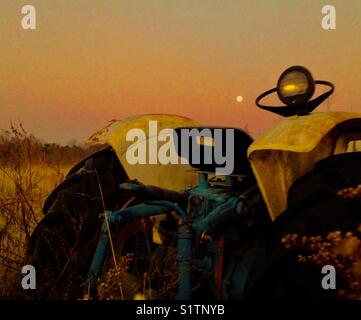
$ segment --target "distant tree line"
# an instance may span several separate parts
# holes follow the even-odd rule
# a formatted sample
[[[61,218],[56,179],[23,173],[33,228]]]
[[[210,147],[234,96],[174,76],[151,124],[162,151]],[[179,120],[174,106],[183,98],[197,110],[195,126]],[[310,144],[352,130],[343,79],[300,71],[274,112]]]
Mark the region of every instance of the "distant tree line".
[[[10,130],[3,130],[0,134],[0,165],[4,166],[13,165],[19,158],[24,157],[31,159],[32,163],[35,164],[46,163],[50,165],[71,164],[76,162],[100,148],[99,146],[87,146],[77,145],[73,143],[70,145],[61,145],[57,143],[44,143],[31,134],[27,133],[21,124],[14,126],[13,124]]]

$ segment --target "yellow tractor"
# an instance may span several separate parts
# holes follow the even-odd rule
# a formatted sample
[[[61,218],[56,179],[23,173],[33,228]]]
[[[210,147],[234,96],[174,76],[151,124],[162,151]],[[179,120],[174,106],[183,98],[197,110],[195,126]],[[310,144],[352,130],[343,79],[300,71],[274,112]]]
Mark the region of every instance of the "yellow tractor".
[[[264,110],[276,113],[284,118],[255,142],[245,131],[235,128],[207,128],[190,119],[174,115],[142,115],[111,122],[108,126],[92,135],[87,142],[93,144],[103,144],[104,148],[80,162],[71,169],[66,178],[51,194],[44,205],[44,217],[33,233],[28,252],[29,262],[36,267],[38,282],[38,298],[72,299],[81,297],[85,292],[94,298],[104,298],[104,287],[113,288],[112,298],[131,299],[142,294],[147,299],[195,299],[199,297],[213,299],[316,299],[338,299],[337,290],[327,290],[321,286],[322,275],[320,266],[300,263],[298,256],[312,254],[304,248],[286,249],[281,240],[288,234],[325,237],[332,231],[355,231],[361,222],[361,199],[355,198],[347,202],[338,195],[339,190],[361,185],[361,114],[345,112],[313,112],[334,92],[334,85],[328,81],[314,80],[307,68],[296,66],[288,69],[280,76],[276,87],[260,95],[256,100],[256,105]],[[226,172],[218,160],[229,150],[217,146],[231,142],[230,157],[232,170]],[[262,105],[263,97],[276,92],[285,106],[276,107]],[[318,97],[313,98],[316,84],[329,88]],[[187,140],[187,150],[180,150],[180,145]],[[186,130],[191,134],[185,137],[179,134]],[[192,142],[200,148],[192,149]],[[163,158],[153,158],[163,153]],[[109,275],[118,277],[109,279]]]

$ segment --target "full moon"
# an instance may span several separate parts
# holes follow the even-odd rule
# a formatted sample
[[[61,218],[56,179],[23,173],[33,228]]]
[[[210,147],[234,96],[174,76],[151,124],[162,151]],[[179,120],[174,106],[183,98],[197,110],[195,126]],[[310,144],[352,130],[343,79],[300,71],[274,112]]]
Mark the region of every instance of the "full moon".
[[[237,96],[236,100],[239,104],[240,103],[243,101],[243,97],[241,96]]]

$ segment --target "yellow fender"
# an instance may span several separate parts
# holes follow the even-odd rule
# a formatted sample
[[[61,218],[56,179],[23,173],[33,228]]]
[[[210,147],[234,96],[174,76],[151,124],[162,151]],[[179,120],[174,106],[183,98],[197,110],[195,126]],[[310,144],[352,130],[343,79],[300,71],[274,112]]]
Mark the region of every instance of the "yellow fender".
[[[313,169],[314,164],[319,161],[335,154],[348,152],[348,141],[361,140],[361,114],[346,112],[325,112],[323,113],[314,113],[303,116],[296,116],[284,119],[258,139],[248,148],[248,157],[259,187],[272,219],[274,219],[287,208],[287,201],[288,191],[291,185],[299,178]]]
[[[173,190],[184,189],[190,185],[194,185],[196,181],[196,175],[190,172],[192,168],[186,164],[170,164],[165,165],[159,164],[129,164],[126,158],[126,152],[130,146],[134,147],[135,142],[126,140],[127,133],[132,129],[142,129],[146,135],[146,146],[158,139],[158,136],[149,136],[149,121],[157,121],[157,132],[167,128],[172,129],[184,126],[199,126],[199,123],[191,119],[177,115],[157,114],[148,114],[146,115],[133,116],[118,120],[111,121],[109,125],[92,135],[86,142],[89,144],[109,144],[115,151],[117,156],[124,168],[130,179],[136,179],[147,185],[152,185]],[[166,142],[157,142],[157,152],[159,148]],[[149,148],[147,148],[147,159],[149,159]],[[145,141],[138,141],[135,143],[141,143]]]

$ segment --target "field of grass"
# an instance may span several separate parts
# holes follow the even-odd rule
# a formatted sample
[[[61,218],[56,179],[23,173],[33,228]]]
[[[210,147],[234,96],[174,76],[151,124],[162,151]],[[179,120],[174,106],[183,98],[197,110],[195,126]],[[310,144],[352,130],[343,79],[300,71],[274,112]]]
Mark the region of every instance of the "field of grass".
[[[17,280],[22,266],[22,260],[27,242],[31,233],[36,225],[42,217],[42,206],[46,197],[58,183],[62,180],[69,168],[66,166],[55,168],[36,165],[31,168],[25,169],[18,171],[13,168],[6,167],[0,169],[0,228],[1,232],[0,243],[0,297],[11,295],[11,289],[15,289],[21,283],[10,283]]]
[[[13,298],[19,298],[21,281],[21,271],[25,250],[31,234],[36,225],[43,216],[42,207],[45,199],[50,193],[64,178],[70,167],[91,151],[78,147],[61,146],[54,144],[43,144],[20,127],[12,127],[10,132],[3,133],[0,138],[0,299]]]

